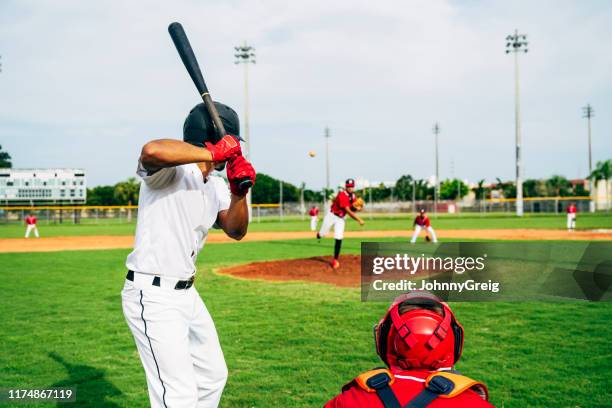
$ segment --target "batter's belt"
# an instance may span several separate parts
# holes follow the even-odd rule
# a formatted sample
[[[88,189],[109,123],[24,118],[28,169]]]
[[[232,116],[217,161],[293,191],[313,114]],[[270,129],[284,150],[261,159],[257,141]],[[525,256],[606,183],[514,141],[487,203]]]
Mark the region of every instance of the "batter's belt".
[[[177,290],[188,289],[192,287],[195,280],[195,275],[188,280],[178,280],[174,288]],[[154,276],[151,283],[154,286],[161,287],[161,278],[158,276]],[[128,270],[126,277],[127,280],[134,282],[134,271]]]

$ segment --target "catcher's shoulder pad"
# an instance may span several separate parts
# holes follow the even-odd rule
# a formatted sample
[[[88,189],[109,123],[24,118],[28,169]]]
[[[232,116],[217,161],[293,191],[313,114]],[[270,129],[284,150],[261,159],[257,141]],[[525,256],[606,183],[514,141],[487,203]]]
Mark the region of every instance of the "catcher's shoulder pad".
[[[427,377],[425,385],[428,387],[435,381],[436,377],[441,377],[451,382],[453,386],[451,390],[447,393],[439,395],[439,398],[453,398],[469,390],[476,392],[484,401],[488,400],[488,391],[486,386],[482,383],[460,374],[451,372],[436,372]]]
[[[364,372],[346,384],[342,388],[343,392],[351,388],[356,386],[369,393],[375,393],[376,389],[372,387],[374,381],[379,384],[385,383],[390,386],[395,382],[395,377],[388,369],[380,367]]]

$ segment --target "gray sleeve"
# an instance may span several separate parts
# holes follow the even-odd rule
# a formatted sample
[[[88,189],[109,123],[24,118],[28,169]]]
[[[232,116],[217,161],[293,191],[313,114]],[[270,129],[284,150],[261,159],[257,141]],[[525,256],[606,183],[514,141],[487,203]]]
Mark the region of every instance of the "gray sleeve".
[[[160,189],[166,187],[173,182],[176,177],[177,169],[176,167],[171,167],[163,168],[153,172],[146,170],[139,159],[138,163],[138,167],[136,172],[139,177],[146,183],[149,188],[156,189]]]

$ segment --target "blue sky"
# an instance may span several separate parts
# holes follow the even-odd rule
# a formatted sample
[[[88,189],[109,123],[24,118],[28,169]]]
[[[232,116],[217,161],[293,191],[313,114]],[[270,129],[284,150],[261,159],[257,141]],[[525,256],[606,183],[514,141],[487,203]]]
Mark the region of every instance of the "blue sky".
[[[325,184],[323,127],[331,127],[332,181],[335,185],[348,177],[395,181],[402,173],[425,179],[434,172],[432,125],[438,120],[442,130],[440,137],[441,178],[457,176],[472,181],[514,178],[513,59],[504,53],[505,36],[516,28],[529,35],[529,53],[520,57],[525,177],[545,177],[558,173],[574,179],[587,173],[586,124],[580,108],[590,102],[594,108],[593,133],[593,160],[612,158],[612,52],[612,4],[605,1],[476,2],[472,1],[320,1],[298,2],[268,1],[178,1],[174,2],[106,1],[5,1],[0,2],[0,144],[13,155],[15,167],[84,167],[91,185],[114,183],[133,175],[141,146],[149,139],[181,137],[182,121],[199,98],[177,55],[165,28],[171,21],[180,21],[186,28],[214,98],[232,105],[240,114],[243,109],[242,69],[233,63],[233,46],[246,40],[257,49],[257,63],[250,72],[252,158],[256,169],[297,184],[303,181],[313,189]],[[307,157],[310,150],[318,152],[315,158]]]

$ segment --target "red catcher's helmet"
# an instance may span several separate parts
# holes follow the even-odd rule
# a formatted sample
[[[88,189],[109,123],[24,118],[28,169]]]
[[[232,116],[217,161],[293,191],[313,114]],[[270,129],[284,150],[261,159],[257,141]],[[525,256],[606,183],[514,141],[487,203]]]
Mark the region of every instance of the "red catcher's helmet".
[[[464,332],[448,305],[431,293],[423,291],[415,291],[403,294],[396,298],[381,321],[374,327],[377,352],[385,364],[390,367],[398,367],[402,369],[435,369],[451,367],[459,360],[462,352]]]

